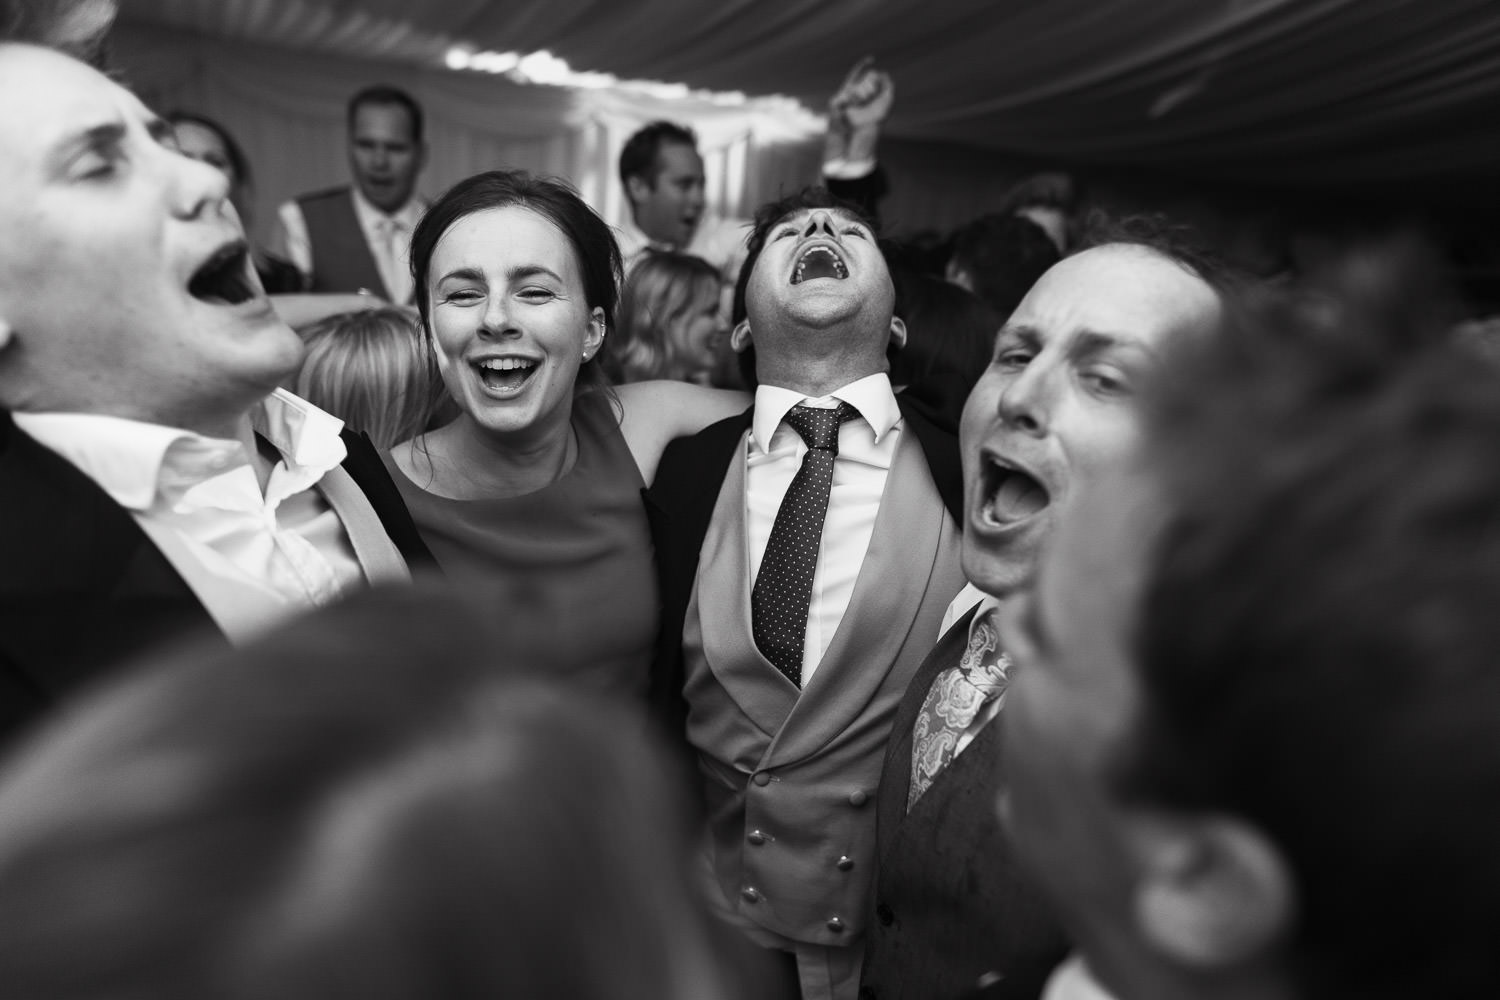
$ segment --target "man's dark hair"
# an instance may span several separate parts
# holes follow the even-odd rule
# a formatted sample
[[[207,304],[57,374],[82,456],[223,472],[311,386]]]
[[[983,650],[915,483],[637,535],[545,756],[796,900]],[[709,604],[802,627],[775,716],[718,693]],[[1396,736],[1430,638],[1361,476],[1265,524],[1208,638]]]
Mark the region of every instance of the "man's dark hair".
[[[380,84],[364,88],[351,97],[347,105],[346,115],[348,128],[352,132],[358,108],[365,106],[400,106],[406,110],[411,126],[412,142],[418,143],[422,142],[424,131],[424,115],[420,105],[408,92],[393,86]]]
[[[879,238],[878,224],[859,205],[837,198],[822,186],[809,186],[777,200],[764,204],[756,211],[747,240],[747,253],[737,279],[733,298],[732,322],[737,325],[747,317],[745,298],[750,275],[767,241],[771,229],[788,217],[802,210],[821,208],[837,210],[857,220],[869,229],[872,235]],[[739,354],[739,367],[747,387],[753,390],[758,383],[755,372],[755,354],[753,343]]]
[[[1096,209],[1083,220],[1078,239],[1065,256],[1069,257],[1100,246],[1121,244],[1141,247],[1173,262],[1209,285],[1222,298],[1236,296],[1245,286],[1244,275],[1205,246],[1191,228],[1173,222],[1162,214],[1135,214],[1117,217]]]
[[[953,239],[952,262],[970,276],[975,294],[986,302],[1004,321],[1043,273],[1060,259],[1061,255],[1045,231],[1030,219],[1010,214],[989,214],[974,220],[960,229]]]
[[[667,144],[685,145],[693,149],[697,148],[697,136],[692,129],[664,120],[659,120],[648,124],[630,136],[621,152],[618,165],[619,177],[628,194],[628,178],[641,176],[653,190],[660,172],[658,157],[660,148]]]
[[[1500,382],[1494,370],[1442,332],[1442,309],[1396,254],[1361,266],[1339,290],[1258,305],[1231,318],[1220,336],[1181,347],[1161,372],[1148,424],[1151,466],[1172,509],[1149,563],[1133,650],[1143,694],[1133,742],[1118,776],[1125,794],[1160,806],[1243,817],[1271,838],[1291,868],[1299,911],[1287,945],[1299,995],[1344,998],[1475,998],[1500,996],[1500,739]]]

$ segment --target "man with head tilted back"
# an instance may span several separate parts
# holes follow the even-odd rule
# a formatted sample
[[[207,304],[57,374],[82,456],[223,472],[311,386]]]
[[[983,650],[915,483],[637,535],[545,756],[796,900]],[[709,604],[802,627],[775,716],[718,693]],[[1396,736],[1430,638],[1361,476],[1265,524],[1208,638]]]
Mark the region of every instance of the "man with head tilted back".
[[[410,524],[368,442],[341,432],[342,422],[276,387],[301,361],[300,339],[273,313],[254,271],[223,173],[176,152],[169,127],[125,89],[81,62],[41,46],[0,41],[0,92],[29,94],[29,100],[0,103],[0,228],[16,237],[0,243],[0,594],[0,737],[123,660],[185,633],[204,631],[236,641],[368,582],[407,579],[407,563],[391,536],[403,537]]]
[[[767,205],[758,214],[736,296],[740,318],[731,341],[757,385],[753,409],[668,446],[648,497],[661,574],[663,631],[653,687],[664,717],[695,760],[712,835],[708,863],[722,911],[756,943],[783,955],[788,979],[806,1000],[853,997],[857,990],[866,906],[875,857],[873,800],[892,712],[961,583],[955,515],[961,489],[955,439],[891,389],[886,351],[904,342],[905,325],[893,315],[893,284],[868,218],[818,188]]]

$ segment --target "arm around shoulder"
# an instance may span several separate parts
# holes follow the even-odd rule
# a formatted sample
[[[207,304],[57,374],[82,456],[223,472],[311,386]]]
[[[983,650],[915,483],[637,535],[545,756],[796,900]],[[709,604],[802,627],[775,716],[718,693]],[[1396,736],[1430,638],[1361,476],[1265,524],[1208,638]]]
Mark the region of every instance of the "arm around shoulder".
[[[743,412],[752,402],[751,394],[740,391],[709,388],[682,382],[659,380],[622,385],[615,390],[622,409],[621,431],[646,483],[653,481],[657,464],[666,445],[675,438],[694,434],[711,424]]]

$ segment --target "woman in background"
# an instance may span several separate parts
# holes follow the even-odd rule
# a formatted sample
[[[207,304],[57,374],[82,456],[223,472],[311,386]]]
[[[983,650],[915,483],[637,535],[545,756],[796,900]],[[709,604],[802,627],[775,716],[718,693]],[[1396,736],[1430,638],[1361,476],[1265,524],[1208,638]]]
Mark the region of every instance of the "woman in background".
[[[649,252],[634,266],[622,290],[617,329],[605,346],[604,360],[609,375],[617,384],[667,378],[704,385],[722,384],[715,378],[721,371],[734,369],[727,339],[728,329],[721,307],[721,278],[715,267],[699,257],[673,252]]]
[[[206,116],[176,110],[164,117],[172,127],[178,148],[184,155],[213,166],[225,174],[230,184],[230,200],[237,212],[247,236],[251,231],[254,204],[253,181],[248,160],[239,145],[223,125]],[[293,264],[252,243],[251,258],[268,294],[297,293],[303,290],[303,279]]]
[[[454,421],[392,449],[387,463],[420,532],[448,577],[485,600],[508,624],[498,653],[603,690],[644,699],[659,617],[651,544],[641,490],[652,477],[666,443],[744,409],[748,396],[675,382],[653,381],[608,388],[598,356],[614,326],[620,253],[608,226],[563,182],[496,170],[461,181],[433,204],[412,235],[417,308],[446,387],[461,413]]]
[[[299,330],[307,347],[302,366],[290,387],[294,393],[343,420],[350,429],[367,434],[373,444],[382,452],[423,432],[443,391],[429,352],[424,347],[417,322],[410,311],[392,306],[373,310],[335,315]]]

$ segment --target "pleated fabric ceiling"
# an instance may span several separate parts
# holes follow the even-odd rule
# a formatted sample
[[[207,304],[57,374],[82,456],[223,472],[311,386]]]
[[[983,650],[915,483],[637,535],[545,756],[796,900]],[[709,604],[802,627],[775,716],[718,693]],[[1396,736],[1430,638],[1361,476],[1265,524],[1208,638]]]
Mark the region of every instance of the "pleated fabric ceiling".
[[[122,19],[302,49],[439,65],[451,45],[513,52],[549,51],[575,68],[725,91],[795,96],[816,110],[859,56],[872,55],[897,78],[899,99],[889,134],[898,137],[959,143],[1058,161],[1140,167],[1278,184],[1354,186],[1480,177],[1500,167],[1500,144],[1493,127],[1500,109],[1500,4],[1488,0],[733,0],[125,0]]]

